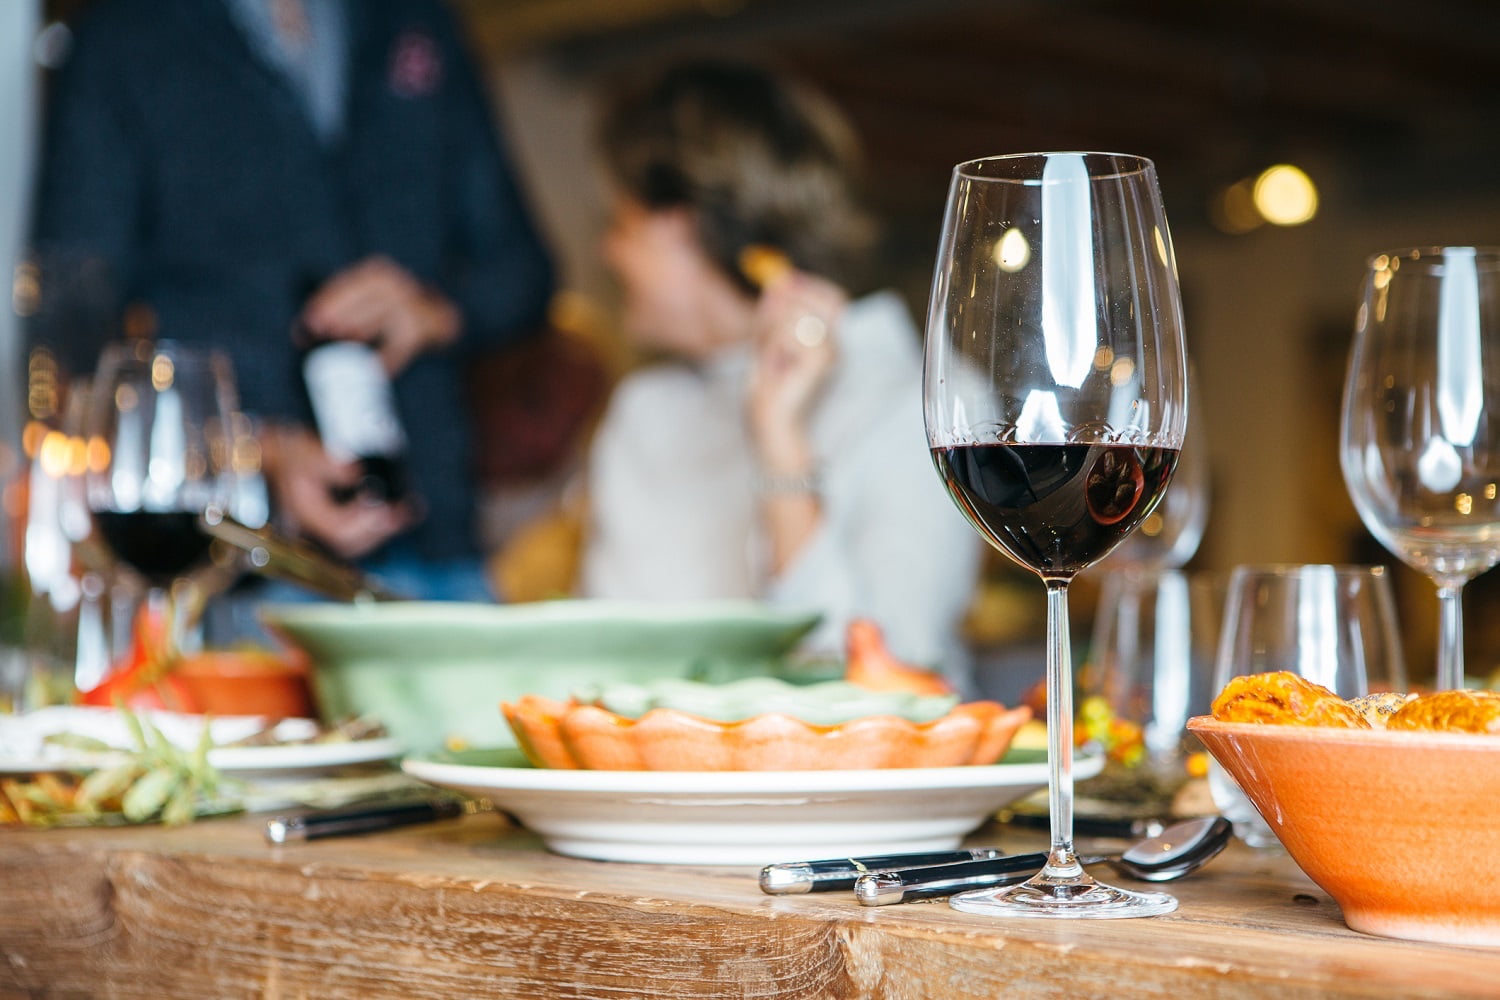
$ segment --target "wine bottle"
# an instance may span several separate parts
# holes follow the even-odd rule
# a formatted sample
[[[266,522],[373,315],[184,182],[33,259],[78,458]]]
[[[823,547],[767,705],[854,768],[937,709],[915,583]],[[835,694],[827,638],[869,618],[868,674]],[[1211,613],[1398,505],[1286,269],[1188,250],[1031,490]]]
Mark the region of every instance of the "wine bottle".
[[[354,486],[335,488],[333,495],[339,504],[355,501],[395,503],[407,494],[406,436],[395,405],[391,383],[375,349],[369,343],[347,340],[313,340],[303,355],[302,372],[323,448],[335,459],[357,465],[361,474]]]

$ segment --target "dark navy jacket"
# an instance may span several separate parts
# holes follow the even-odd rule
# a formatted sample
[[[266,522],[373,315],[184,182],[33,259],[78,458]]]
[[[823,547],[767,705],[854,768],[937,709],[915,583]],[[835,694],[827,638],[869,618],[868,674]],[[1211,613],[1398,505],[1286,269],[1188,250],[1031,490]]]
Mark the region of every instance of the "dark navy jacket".
[[[552,285],[551,263],[518,192],[482,92],[451,17],[439,0],[353,0],[349,5],[349,85],[344,140],[329,147],[320,142],[290,86],[252,51],[221,0],[99,0],[77,26],[73,54],[52,85],[34,240],[39,247],[103,253],[130,300],[148,303],[157,315],[159,337],[221,344],[233,357],[243,408],[263,418],[307,420],[290,325],[302,299],[319,280],[370,254],[384,254],[449,295],[463,310],[466,330],[455,349],[419,359],[396,379],[397,398],[411,443],[412,474],[429,512],[409,538],[428,559],[474,552],[470,435],[460,386],[465,355],[517,339],[540,328]],[[73,344],[69,352],[77,366],[90,366],[98,344]]]

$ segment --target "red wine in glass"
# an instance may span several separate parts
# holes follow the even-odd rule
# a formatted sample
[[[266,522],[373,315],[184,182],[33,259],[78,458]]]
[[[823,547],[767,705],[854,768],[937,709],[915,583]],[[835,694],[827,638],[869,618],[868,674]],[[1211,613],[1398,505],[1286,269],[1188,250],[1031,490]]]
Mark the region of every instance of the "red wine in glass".
[[[1033,444],[991,443],[932,448],[933,460],[952,498],[972,524],[1018,563],[1046,578],[1069,578],[1103,557],[1150,514],[1166,490],[1179,456],[1179,449],[1113,444]]]
[[[130,511],[102,510],[94,512],[95,523],[104,541],[115,556],[133,567],[154,587],[168,587],[178,577],[184,576],[207,561],[212,539],[199,528],[199,514],[191,511]]]

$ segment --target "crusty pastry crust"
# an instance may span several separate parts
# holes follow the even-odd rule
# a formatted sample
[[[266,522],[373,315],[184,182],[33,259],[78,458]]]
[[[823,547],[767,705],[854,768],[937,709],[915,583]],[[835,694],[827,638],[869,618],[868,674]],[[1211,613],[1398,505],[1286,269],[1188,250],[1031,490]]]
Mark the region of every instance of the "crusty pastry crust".
[[[1488,734],[1500,734],[1500,692],[1483,690],[1451,690],[1422,695],[1405,704],[1388,719],[1387,729],[1442,731]]]
[[[1231,680],[1212,704],[1212,715],[1218,721],[1371,729],[1364,715],[1329,689],[1288,671],[1280,671],[1237,677]]]
[[[1500,735],[1500,691],[1480,690],[1453,690],[1422,694],[1378,693],[1345,701],[1328,689],[1291,672],[1281,671],[1232,678],[1212,704],[1212,715],[1216,721],[1412,731],[1438,731]]]

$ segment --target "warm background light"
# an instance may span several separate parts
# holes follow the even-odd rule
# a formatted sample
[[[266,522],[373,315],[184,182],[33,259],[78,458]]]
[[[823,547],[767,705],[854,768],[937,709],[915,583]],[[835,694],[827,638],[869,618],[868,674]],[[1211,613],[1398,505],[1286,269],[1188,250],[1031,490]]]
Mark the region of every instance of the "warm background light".
[[[1279,164],[1268,168],[1255,179],[1253,190],[1254,205],[1259,214],[1269,223],[1282,226],[1293,226],[1305,223],[1315,216],[1318,205],[1318,193],[1310,177],[1303,170],[1288,164]]]
[[[1252,180],[1244,179],[1229,186],[1219,193],[1210,205],[1210,219],[1214,226],[1221,231],[1233,235],[1248,233],[1262,225],[1264,220],[1255,206]]]

